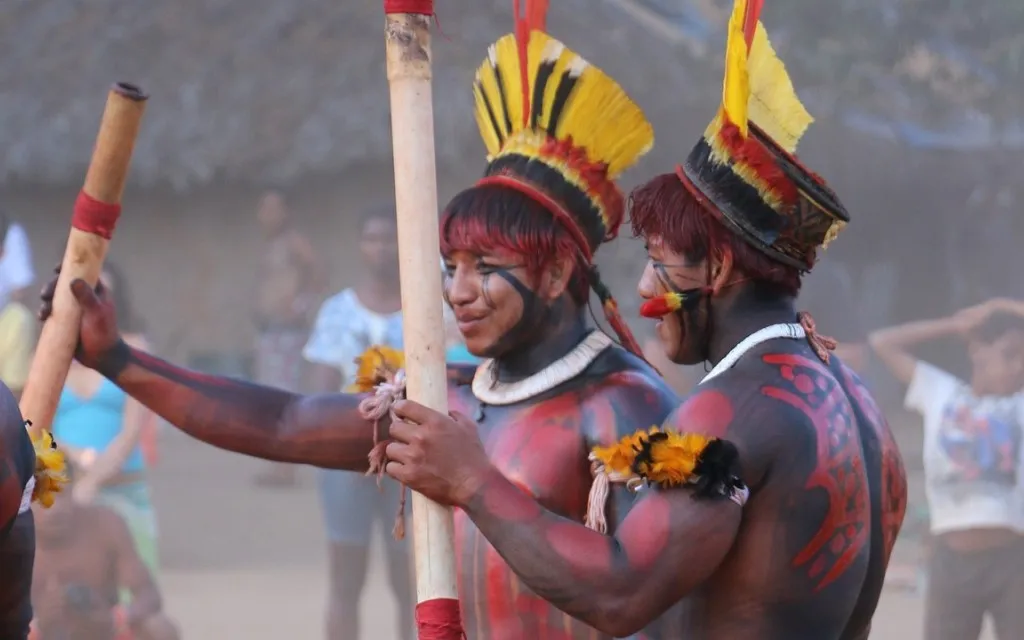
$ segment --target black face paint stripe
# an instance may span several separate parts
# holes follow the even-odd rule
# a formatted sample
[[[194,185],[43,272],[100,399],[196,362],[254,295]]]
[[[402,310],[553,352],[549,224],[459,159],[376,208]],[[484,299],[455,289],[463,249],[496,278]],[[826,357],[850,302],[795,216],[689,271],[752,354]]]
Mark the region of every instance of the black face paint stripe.
[[[672,293],[679,294],[682,298],[682,306],[681,310],[691,310],[696,307],[700,300],[705,297],[704,287],[698,287],[687,289],[681,289],[672,282],[670,276],[667,271],[667,265],[656,262],[652,262],[656,276],[661,284]]]
[[[536,327],[543,326],[552,310],[543,304],[534,291],[528,287],[507,268],[494,268],[487,276],[496,275],[508,283],[518,294],[523,302],[522,314],[515,324],[489,349],[495,353],[502,353],[519,344],[532,333]],[[486,276],[483,285],[483,292],[486,300],[490,300]]]

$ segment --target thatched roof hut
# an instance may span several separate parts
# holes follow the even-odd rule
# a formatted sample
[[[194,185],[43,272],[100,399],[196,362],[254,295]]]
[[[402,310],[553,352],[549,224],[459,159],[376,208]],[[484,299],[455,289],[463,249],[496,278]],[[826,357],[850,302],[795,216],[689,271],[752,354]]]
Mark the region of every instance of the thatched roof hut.
[[[0,150],[0,184],[71,185],[82,179],[108,84],[115,79],[137,82],[152,95],[134,159],[131,181],[135,185],[189,190],[212,182],[287,183],[313,175],[335,175],[361,163],[388,164],[391,153],[380,0],[260,2],[256,0],[189,0],[168,4],[109,0],[37,2],[10,0],[0,21]],[[621,80],[661,124],[659,144],[663,162],[671,159],[672,136],[681,128],[680,145],[696,136],[711,107],[697,111],[692,127],[678,127],[680,113],[695,93],[685,67],[665,44],[649,37],[646,28],[603,0],[562,0],[552,3],[550,29]],[[470,113],[470,77],[489,43],[512,28],[510,0],[475,0],[470,12],[450,0],[438,0],[441,34],[435,38],[435,95],[438,164],[449,169],[478,168],[482,151]]]

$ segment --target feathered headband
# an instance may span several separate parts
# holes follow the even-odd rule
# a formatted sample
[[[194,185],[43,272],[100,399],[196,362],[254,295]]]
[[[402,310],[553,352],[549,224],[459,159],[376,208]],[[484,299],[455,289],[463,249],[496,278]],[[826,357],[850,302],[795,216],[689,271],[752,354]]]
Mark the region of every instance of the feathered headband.
[[[474,87],[476,119],[488,154],[488,167],[478,185],[502,185],[519,191],[543,205],[572,234],[587,265],[592,265],[593,255],[600,244],[615,237],[624,218],[624,197],[614,179],[653,147],[653,129],[641,110],[614,80],[544,31],[548,0],[526,0],[525,14],[521,14],[519,0],[515,0],[516,32],[503,37],[490,47],[487,58],[477,71]],[[626,347],[639,354],[639,348],[620,316],[610,293],[593,270],[589,278],[605,309],[606,316]]]
[[[727,226],[765,254],[785,264],[808,271],[814,264],[817,247],[824,247],[835,238],[849,220],[847,212],[824,180],[802,165],[794,154],[797,144],[813,120],[797,96],[785,68],[772,47],[759,17],[764,0],[736,0],[728,28],[723,102],[715,118],[677,173],[682,182],[700,201],[705,201]]]

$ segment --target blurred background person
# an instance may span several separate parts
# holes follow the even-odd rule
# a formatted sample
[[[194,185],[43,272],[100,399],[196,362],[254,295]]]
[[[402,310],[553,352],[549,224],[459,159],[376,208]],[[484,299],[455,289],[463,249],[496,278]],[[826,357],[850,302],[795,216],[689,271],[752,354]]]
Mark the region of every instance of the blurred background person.
[[[157,417],[98,373],[73,362],[61,395],[53,425],[54,436],[66,452],[77,473],[72,495],[79,504],[101,503],[120,515],[127,525],[138,553],[154,576],[159,576],[157,523],[146,469],[156,460]],[[119,324],[123,323],[125,341],[141,349],[149,349],[143,333],[143,323],[135,313],[125,277],[113,262],[107,262],[100,280],[115,301]]]
[[[914,322],[874,332],[870,344],[899,381],[907,385],[906,408],[922,415],[924,423],[924,465],[931,534],[927,578],[924,638],[928,640],[978,640],[987,613],[991,617],[1000,640],[1024,639],[1024,471],[1021,467],[1024,423],[1024,303],[997,299],[963,310],[947,318]],[[953,338],[965,342],[972,368],[968,382],[912,355],[909,348],[943,338]]]
[[[3,237],[0,253],[0,308],[10,300],[17,301],[28,304],[34,304],[34,293],[31,289],[35,276],[32,259],[32,253],[27,233],[23,227],[12,219],[6,211],[0,209],[0,233]]]
[[[3,295],[3,267],[6,263],[8,240],[12,233],[12,226],[3,211],[0,211],[0,380],[19,398],[25,384],[31,363],[36,335],[36,322],[33,312],[15,296]],[[29,282],[32,274],[29,270]]]
[[[68,493],[57,494],[55,504],[49,510],[33,504],[37,537],[32,596],[35,619],[30,640],[176,640],[179,636],[174,624],[163,613],[161,595],[149,570],[136,551],[129,531],[117,513],[103,506],[78,504]],[[130,593],[130,599],[126,604],[120,601],[120,592]]]
[[[381,538],[385,540],[389,582],[397,603],[400,618],[399,631],[405,635],[413,630],[410,561],[407,540],[395,541],[391,533],[399,505],[399,485],[388,478],[383,479],[379,489],[376,480],[357,473],[333,470],[318,470],[319,490],[329,546],[329,587],[326,635],[327,640],[357,640],[360,636],[359,606],[368,571],[372,528],[375,522],[381,525]],[[353,381],[356,368],[355,360],[373,344],[402,348],[402,322],[399,280],[396,218],[393,206],[370,209],[361,219],[359,246],[361,261],[355,285],[327,299],[321,307],[311,336],[302,354],[309,363],[310,383],[314,390],[327,393],[341,390]]]
[[[255,352],[255,382],[291,391],[299,391],[302,384],[302,350],[307,338],[311,319],[323,287],[323,276],[320,261],[308,238],[293,227],[289,208],[281,192],[272,190],[263,195],[258,208],[257,218],[264,237],[257,282],[255,320],[258,333]],[[295,466],[273,462],[255,478],[258,485],[272,487],[290,487],[296,483]]]

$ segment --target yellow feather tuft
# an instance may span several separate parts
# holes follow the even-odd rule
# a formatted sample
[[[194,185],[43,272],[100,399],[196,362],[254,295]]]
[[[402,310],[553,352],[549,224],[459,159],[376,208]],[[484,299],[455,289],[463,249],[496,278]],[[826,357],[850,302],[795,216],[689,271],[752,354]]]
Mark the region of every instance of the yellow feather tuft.
[[[571,137],[575,147],[584,149],[589,161],[607,164],[609,178],[613,178],[632,165],[653,146],[653,129],[641,110],[611,78],[543,31],[532,31],[527,54],[531,104],[538,82],[546,78],[541,104],[531,105],[531,112],[536,113],[537,128],[560,140]],[[511,140],[526,136],[536,139],[534,131],[524,131],[522,114],[524,106],[519,71],[519,56],[514,35],[506,35],[492,47],[488,60],[479,67],[475,86],[476,118],[490,159],[502,152]]]
[[[783,149],[790,153],[794,153],[800,140],[814,120],[799,99],[783,63],[777,56],[769,40],[764,26],[759,21],[750,51],[748,66],[751,93],[747,111],[750,120],[756,124]]]
[[[496,155],[510,136],[522,128],[523,100],[519,68],[519,60],[515,35],[509,34],[499,40],[489,48],[487,57],[480,66],[477,72],[474,90],[476,106],[475,113],[478,125],[489,156]]]
[[[667,487],[688,484],[696,479],[695,472],[704,451],[715,439],[700,434],[663,431],[657,427],[652,427],[647,430],[641,430],[624,437],[613,445],[605,447],[593,447],[592,459],[599,463],[605,472],[619,479],[638,478]]]
[[[750,79],[748,67],[748,50],[744,33],[744,22],[747,4],[746,0],[736,0],[728,25],[725,68],[725,76],[723,86],[723,107],[727,117],[740,131],[741,135],[746,138],[748,134],[748,104],[751,94]]]
[[[373,391],[378,384],[392,381],[397,373],[404,367],[404,352],[390,347],[376,345],[369,348],[355,360],[358,367],[354,382],[346,390],[351,393],[363,393]]]
[[[36,457],[36,462],[34,475],[35,481],[32,500],[47,508],[53,505],[55,498],[55,494],[61,492],[68,481],[66,474],[66,464],[63,454],[58,448],[50,432],[44,430],[39,435],[32,438],[32,442]]]

